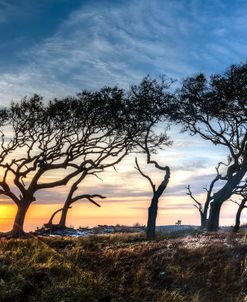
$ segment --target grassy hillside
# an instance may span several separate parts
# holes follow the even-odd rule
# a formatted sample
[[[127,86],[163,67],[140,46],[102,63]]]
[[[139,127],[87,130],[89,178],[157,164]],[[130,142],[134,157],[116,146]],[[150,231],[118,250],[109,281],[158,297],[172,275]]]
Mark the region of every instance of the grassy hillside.
[[[229,301],[247,301],[247,269],[245,259],[247,252],[247,246],[244,235],[199,235],[176,238],[164,238],[151,242],[144,241],[143,234],[118,234],[103,236],[93,236],[79,239],[63,238],[36,238],[25,240],[12,240],[0,239],[0,301],[48,301],[52,302],[83,301],[110,301],[115,302],[140,301],[177,302],[186,301],[190,302]]]

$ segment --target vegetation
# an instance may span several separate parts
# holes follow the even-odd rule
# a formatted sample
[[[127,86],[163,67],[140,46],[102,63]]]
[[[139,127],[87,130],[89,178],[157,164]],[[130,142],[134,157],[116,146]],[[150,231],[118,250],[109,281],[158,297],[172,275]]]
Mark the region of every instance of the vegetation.
[[[143,177],[147,179],[152,189],[153,194],[150,205],[148,209],[148,217],[146,233],[146,239],[154,239],[155,237],[156,220],[158,212],[158,205],[159,199],[167,187],[170,177],[170,166],[162,166],[156,161],[151,158],[151,153],[155,153],[158,148],[161,149],[170,145],[171,141],[167,135],[165,129],[164,133],[157,135],[154,130],[159,122],[166,122],[170,114],[171,104],[174,100],[174,96],[168,91],[173,81],[169,81],[163,78],[161,82],[147,78],[145,78],[140,86],[136,86],[132,87],[132,92],[136,98],[134,102],[135,106],[136,114],[146,112],[146,126],[144,138],[138,142],[139,149],[146,155],[146,160],[147,164],[153,164],[158,169],[165,172],[164,178],[157,188],[151,177],[144,173],[138,162],[138,157],[135,158],[135,168]]]
[[[211,182],[210,181],[209,187],[204,187],[205,192],[206,190],[206,196],[205,201],[206,202],[202,203],[194,197],[190,187],[190,185],[188,185],[187,190],[188,190],[187,195],[189,195],[194,202],[194,206],[198,209],[200,216],[200,225],[202,229],[206,229],[207,227],[207,220],[210,203],[213,199],[214,198],[215,188],[216,183],[220,180],[222,180],[222,177],[219,171],[219,169],[222,164],[221,161],[216,168],[216,175]]]
[[[105,89],[95,93],[83,92],[76,97],[63,100],[53,100],[47,106],[38,95],[28,100],[24,99],[21,103],[14,103],[8,110],[8,120],[7,125],[11,130],[12,137],[6,137],[3,132],[1,144],[0,165],[3,174],[0,184],[0,194],[7,196],[17,205],[18,209],[12,231],[12,237],[23,237],[23,226],[26,213],[31,205],[36,199],[36,195],[38,191],[65,185],[75,177],[80,177],[80,181],[88,175],[94,175],[118,163],[133,147],[133,137],[138,138],[142,128],[128,122],[127,114],[121,110],[125,106],[121,102],[122,91],[117,89]],[[49,182],[45,177],[56,170],[60,170],[59,177]],[[61,220],[66,214],[70,203],[64,206]],[[122,112],[121,118],[118,117],[120,111]],[[127,125],[122,127],[123,123]]]
[[[247,185],[246,187],[247,180],[244,180],[237,186],[233,192],[233,195],[239,196],[241,197],[241,201],[240,203],[234,200],[231,200],[238,205],[238,208],[235,219],[235,224],[233,230],[235,232],[237,232],[239,230],[240,226],[240,219],[242,212],[245,208],[247,208],[246,204],[247,200]]]
[[[140,88],[141,96],[134,93],[135,89],[128,96],[123,90],[116,88],[104,88],[96,92],[83,91],[75,97],[69,97],[65,99],[50,101],[48,105],[43,102],[42,98],[36,95],[29,99],[25,99],[18,103],[14,103],[6,111],[6,122],[2,128],[0,162],[0,167],[2,171],[2,178],[0,182],[0,194],[9,198],[17,205],[18,209],[11,234],[15,237],[20,237],[24,235],[23,227],[26,214],[30,206],[36,199],[36,193],[41,190],[52,188],[68,184],[69,180],[74,180],[62,210],[59,226],[65,227],[67,212],[72,203],[82,198],[86,198],[96,204],[92,197],[103,197],[98,194],[90,195],[80,194],[73,196],[78,188],[78,184],[89,175],[96,175],[109,167],[113,167],[132,151],[137,149],[151,120],[159,118],[161,107],[148,104],[152,95],[157,96],[156,89],[163,89],[163,85],[153,85],[158,82],[146,78],[139,87],[147,87],[144,89]],[[158,147],[163,141],[163,137],[159,135],[153,135],[147,138],[152,146]],[[48,183],[45,177],[56,170],[61,170],[60,177]],[[144,94],[148,91],[153,93],[145,98]],[[12,137],[6,137],[5,133],[10,131]],[[162,93],[158,99],[163,102]],[[146,85],[151,82],[151,86]]]
[[[17,205],[17,212],[11,233],[12,237],[21,237],[25,235],[23,228],[26,214],[31,204],[36,200],[37,192],[40,191],[70,184],[63,208],[55,212],[47,225],[53,226],[52,221],[55,214],[61,212],[61,219],[56,227],[65,228],[67,213],[73,203],[84,198],[100,207],[95,198],[106,198],[98,193],[90,194],[78,192],[80,183],[88,176],[96,176],[109,167],[114,167],[126,156],[133,152],[146,154],[147,164],[154,164],[156,168],[165,172],[164,179],[157,188],[150,177],[144,173],[136,157],[136,168],[151,184],[153,195],[148,212],[147,239],[154,239],[159,198],[165,190],[170,179],[170,167],[159,165],[157,161],[151,159],[151,154],[171,143],[165,131],[174,123],[178,123],[192,135],[198,134],[204,139],[217,145],[223,145],[228,152],[226,164],[221,162],[218,164],[216,177],[212,180],[208,190],[204,206],[194,197],[189,185],[188,192],[200,212],[202,228],[207,224],[207,231],[217,231],[219,227],[219,220],[222,204],[234,194],[242,195],[243,199],[237,214],[235,231],[239,228],[241,212],[245,206],[247,162],[247,106],[246,102],[247,72],[247,64],[232,65],[223,75],[213,75],[208,79],[202,73],[184,80],[182,86],[175,91],[171,89],[172,81],[165,78],[157,80],[147,77],[138,85],[134,85],[128,90],[106,87],[96,91],[83,91],[75,96],[62,99],[55,99],[46,103],[37,95],[12,104],[9,108],[0,110],[0,169],[1,173],[0,186],[0,194],[12,200]],[[162,133],[157,133],[157,128],[162,125],[163,129]],[[221,166],[225,167],[224,171],[218,172]],[[59,171],[54,179],[54,171]],[[52,181],[46,181],[51,176]]]
[[[210,203],[210,211],[207,226],[207,231],[217,231],[219,226],[219,221],[220,211],[223,203],[230,198],[234,190],[244,177],[247,171],[247,105],[246,101],[247,73],[247,64],[232,65],[223,75],[212,75],[209,80],[202,74],[187,78],[178,93],[178,101],[175,107],[173,118],[178,121],[183,123],[184,129],[193,135],[198,134],[204,139],[218,145],[224,146],[229,153],[228,158],[229,162],[226,173],[220,178],[225,182],[222,186],[214,195]]]
[[[145,234],[118,234],[103,236],[92,236],[78,239],[64,238],[37,238],[22,240],[13,239],[9,240],[1,239],[0,244],[0,301],[52,301],[56,302],[103,301],[131,301],[136,302],[140,301],[179,302],[229,301],[241,302],[246,301],[247,293],[246,265],[245,260],[247,248],[243,235],[233,238],[224,234],[218,235],[200,235],[180,238],[159,234],[159,240],[149,242],[145,240]]]

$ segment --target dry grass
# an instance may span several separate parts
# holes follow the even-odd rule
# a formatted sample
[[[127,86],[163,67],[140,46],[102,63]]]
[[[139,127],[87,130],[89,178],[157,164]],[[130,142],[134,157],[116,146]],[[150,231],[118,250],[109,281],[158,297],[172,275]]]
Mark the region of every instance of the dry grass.
[[[124,234],[92,236],[80,239],[62,238],[50,238],[19,240],[0,240],[0,301],[49,301],[60,302],[89,301],[136,302],[140,301],[175,302],[233,301],[240,302],[244,300],[247,295],[247,270],[245,259],[247,252],[247,246],[244,241],[244,237],[230,236],[226,234],[216,235],[200,235],[183,238],[175,238],[160,236],[159,240],[148,242],[144,240],[144,234]]]

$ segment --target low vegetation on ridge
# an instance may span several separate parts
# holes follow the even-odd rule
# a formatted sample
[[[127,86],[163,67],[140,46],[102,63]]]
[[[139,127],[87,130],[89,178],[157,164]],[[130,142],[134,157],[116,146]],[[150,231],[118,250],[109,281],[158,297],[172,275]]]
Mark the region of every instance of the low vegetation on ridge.
[[[136,234],[121,234],[92,236],[74,239],[66,237],[42,238],[34,238],[26,240],[18,239],[0,239],[0,301],[53,301],[57,302],[96,301],[134,302],[143,301],[173,302],[188,301],[201,302],[216,301],[246,301],[247,293],[247,273],[245,260],[247,249],[244,235],[206,234],[175,238],[166,238],[163,234],[156,241],[146,242],[143,232]]]

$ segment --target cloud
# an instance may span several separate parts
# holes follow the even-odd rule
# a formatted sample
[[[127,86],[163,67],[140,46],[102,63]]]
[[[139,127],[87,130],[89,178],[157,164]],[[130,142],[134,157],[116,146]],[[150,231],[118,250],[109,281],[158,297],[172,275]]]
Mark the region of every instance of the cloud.
[[[194,204],[189,203],[191,204],[181,203],[177,203],[175,204],[169,204],[159,207],[158,208],[159,211],[166,210],[176,210],[180,209],[181,210],[186,209],[184,210],[188,209],[190,210],[194,208],[193,205]],[[147,210],[147,208],[143,206],[130,206],[127,208],[131,209],[140,210]]]
[[[6,0],[0,0],[0,23],[3,23],[8,22],[11,17],[17,15],[18,13],[18,11],[17,6],[10,2]]]
[[[208,74],[223,71],[227,65],[246,59],[247,43],[245,38],[247,27],[246,17],[247,5],[243,2],[239,6],[230,1],[146,1],[109,1],[81,2],[81,6],[60,22],[49,36],[44,37],[33,46],[25,45],[17,51],[21,62],[7,71],[0,70],[0,93],[1,105],[34,93],[39,93],[47,98],[58,97],[73,94],[83,89],[97,89],[105,85],[118,85],[126,87],[141,80],[147,74],[156,77],[164,73],[179,80],[198,71],[206,72]],[[171,132],[174,145],[154,157],[162,164],[171,166],[171,179],[164,196],[171,197],[186,197],[186,186],[190,184],[194,195],[203,198],[203,187],[211,182],[214,175],[214,168],[218,161],[225,159],[226,149],[215,146],[199,138],[179,133],[179,129],[174,127]],[[88,193],[100,193],[107,196],[110,202],[115,202],[117,198],[124,201],[149,199],[152,193],[148,184],[133,168],[134,164],[132,159],[120,166],[118,175],[111,172],[103,173],[104,183],[98,182],[96,187],[95,179],[82,184],[80,191]],[[0,3],[0,23],[12,21],[18,14],[20,7],[3,0]],[[63,202],[66,190],[60,189],[41,192],[37,199],[41,203]],[[151,167],[146,167],[143,160],[142,165],[158,184],[164,175]]]
[[[45,38],[36,45],[29,48],[24,47],[20,54],[23,61],[13,72],[1,74],[1,80],[0,84],[1,96],[5,103],[12,98],[17,98],[37,92],[49,97],[65,95],[77,92],[84,88],[94,89],[106,85],[118,84],[127,88],[131,83],[137,82],[148,73],[154,76],[164,73],[172,77],[181,78],[197,71],[213,72],[224,68],[229,61],[237,61],[245,59],[247,44],[242,38],[246,31],[245,13],[247,9],[247,5],[240,9],[236,7],[227,6],[220,1],[203,4],[192,1],[182,2],[158,1],[146,1],[108,2],[84,3],[59,24],[54,34]],[[16,8],[2,0],[2,16],[8,16],[10,10],[15,12]]]

